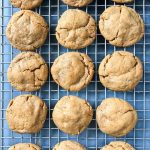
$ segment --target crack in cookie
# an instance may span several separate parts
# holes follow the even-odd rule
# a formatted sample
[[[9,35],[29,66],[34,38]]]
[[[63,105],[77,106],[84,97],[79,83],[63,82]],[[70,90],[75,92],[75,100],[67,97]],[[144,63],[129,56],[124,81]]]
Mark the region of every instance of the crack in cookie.
[[[130,46],[134,44],[140,40],[143,37],[144,33],[144,24],[142,19],[139,14],[138,14],[131,8],[124,6],[111,6],[104,11],[100,17],[99,26],[101,34],[109,41],[109,43],[115,46],[120,46],[125,47]]]
[[[105,145],[105,146],[100,149],[102,150],[135,150],[131,145],[125,142],[121,141],[114,141],[112,142],[107,145]]]
[[[33,9],[39,6],[40,6],[43,1],[44,0],[10,0],[11,4],[15,7],[25,10]]]
[[[32,52],[22,52],[22,53],[16,56],[11,63],[8,69],[7,76],[8,76],[8,80],[11,84],[14,87],[18,90],[23,91],[35,91],[41,88],[42,85],[46,82],[48,75],[48,67],[44,60],[39,54]]]
[[[6,35],[12,46],[20,50],[34,50],[42,46],[44,43],[47,37],[49,30],[48,25],[44,19],[43,17],[36,13],[29,10],[23,10],[14,14],[11,18],[7,26],[6,31]]]
[[[102,84],[106,87],[112,90],[119,91],[126,91],[134,89],[134,87],[138,84],[141,79],[143,75],[143,69],[141,61],[135,56],[131,53],[123,51],[117,51],[112,54],[107,55],[102,61],[99,67],[98,74],[99,72],[99,77]]]
[[[123,136],[127,134],[135,127],[137,120],[137,113],[131,105],[127,102],[121,99],[115,98],[108,98],[104,100],[103,100],[101,104],[97,107],[96,112],[96,120],[101,131],[112,136],[117,137]]]
[[[25,94],[27,95],[22,95],[18,96],[11,100],[7,108],[6,113],[6,118],[10,129],[16,132],[23,133],[36,133],[40,131],[46,119],[47,111],[47,107],[45,103],[38,97],[33,95]]]
[[[58,24],[56,28],[56,37],[59,43],[65,47],[67,48],[74,49],[74,50],[83,48],[91,44],[94,40],[96,36],[96,23],[94,19],[88,14],[80,10],[74,9],[70,9],[66,11],[62,14],[62,15],[58,22]]]

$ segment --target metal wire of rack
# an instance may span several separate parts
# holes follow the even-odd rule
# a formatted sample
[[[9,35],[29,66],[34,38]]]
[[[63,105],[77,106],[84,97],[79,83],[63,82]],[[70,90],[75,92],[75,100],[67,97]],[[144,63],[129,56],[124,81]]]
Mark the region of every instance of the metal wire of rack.
[[[62,88],[55,84],[50,76],[48,80],[41,90],[37,92],[33,92],[31,93],[41,97],[46,103],[49,108],[49,114],[43,129],[39,133],[35,134],[19,134],[11,131],[8,127],[5,116],[5,112],[10,99],[26,92],[19,92],[11,87],[7,80],[7,69],[11,61],[19,52],[19,51],[13,48],[8,41],[5,35],[5,30],[8,22],[10,18],[14,12],[18,11],[18,9],[12,7],[8,0],[0,0],[0,22],[1,26],[0,33],[0,150],[7,150],[9,146],[19,143],[29,142],[37,144],[41,146],[43,150],[51,150],[56,143],[65,140],[69,139],[77,141],[86,146],[88,150],[93,150],[98,149],[107,144],[111,141],[116,140],[120,140],[125,141],[129,143],[134,146],[136,150],[150,150],[150,80],[150,0],[135,0],[135,2],[127,5],[133,8],[140,14],[143,19],[145,23],[145,34],[143,40],[131,47],[123,49],[132,52],[142,60],[144,68],[144,74],[143,78],[138,85],[133,91],[125,92],[114,92],[107,89],[103,87],[100,83],[98,78],[97,71],[99,64],[104,57],[108,54],[120,49],[110,45],[100,34],[98,29],[96,39],[94,43],[86,48],[78,51],[86,53],[91,57],[95,65],[95,74],[94,78],[90,84],[86,88],[79,92],[70,92],[62,89]],[[54,124],[51,118],[51,114],[54,106],[59,99],[65,95],[76,95],[81,97],[89,101],[93,108],[95,113],[96,108],[104,98],[111,97],[118,97],[126,100],[133,105],[136,109],[138,113],[139,119],[135,129],[126,136],[118,139],[109,136],[102,133],[98,128],[95,119],[95,115],[90,125],[84,132],[77,136],[72,136],[64,133],[58,130],[58,129]],[[37,12],[43,16],[47,21],[50,27],[50,33],[46,42],[37,52],[40,53],[47,63],[51,66],[55,58],[61,54],[71,50],[66,49],[58,44],[55,37],[55,28],[58,20],[61,14],[67,9],[72,8],[64,4],[59,0],[55,1],[45,0],[41,6],[35,10]],[[100,14],[108,7],[116,4],[110,0],[94,0],[94,2],[87,6],[81,9],[87,12],[93,16],[98,23]]]

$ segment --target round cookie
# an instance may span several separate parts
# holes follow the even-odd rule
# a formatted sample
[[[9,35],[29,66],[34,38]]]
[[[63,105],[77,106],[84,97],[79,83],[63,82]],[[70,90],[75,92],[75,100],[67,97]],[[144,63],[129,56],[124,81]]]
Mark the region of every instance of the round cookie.
[[[124,51],[117,51],[112,54],[107,55],[102,61],[99,67],[99,69],[98,71],[100,80],[103,85],[108,88],[115,91],[128,91],[134,89],[134,87],[138,84],[141,79],[143,75],[143,69],[141,61],[135,56],[131,53]]]
[[[56,37],[59,43],[63,46],[67,48],[77,50],[75,49],[80,49],[86,47],[91,44],[94,40],[96,36],[96,23],[92,16],[91,16],[85,12],[77,9],[70,9],[66,11],[62,14],[62,15],[58,22],[58,24],[56,28]]]
[[[133,0],[111,0],[118,3],[128,3],[133,2]]]
[[[23,11],[16,12],[11,18],[7,26],[6,31],[6,35],[12,46],[20,50],[34,50],[42,46],[44,43],[47,37],[49,30],[48,25],[42,16],[41,16],[35,12],[28,10],[21,10]]]
[[[124,6],[120,5],[122,6],[112,6],[108,8],[104,11],[100,17],[99,26],[101,34],[103,35],[105,39],[109,41],[109,43],[115,46],[124,47],[130,46],[134,44],[140,40],[143,37],[144,33],[144,25],[143,21],[138,13],[136,13],[136,11],[131,8]]]
[[[86,148],[82,145],[79,143],[74,141],[66,140],[67,141],[63,141],[59,143],[58,143],[54,146],[53,150],[86,150]]]
[[[19,143],[17,144],[16,144],[10,147],[8,150],[42,150],[39,146],[31,143]]]
[[[41,88],[42,85],[46,82],[48,75],[48,67],[46,63],[42,57],[37,53],[33,52],[22,52],[13,59],[8,69],[7,76],[8,80],[15,89],[22,91],[35,91]]]
[[[125,142],[121,141],[114,141],[110,143],[102,148],[101,150],[135,150],[131,145]]]
[[[94,66],[91,59],[86,54],[77,52],[67,52],[69,53],[65,53],[58,57],[54,62],[51,68],[51,73],[53,78],[55,82],[61,86],[63,88],[67,90],[74,91],[78,91],[87,86],[92,79],[93,78],[94,70]]]
[[[64,96],[58,101],[54,108],[52,115],[53,120],[57,127],[61,130],[66,133],[75,135],[76,134],[80,134],[90,123],[92,119],[93,115],[93,111],[91,106],[87,101],[80,98],[76,96]]]
[[[108,98],[104,100],[103,100],[101,104],[97,107],[96,114],[96,120],[101,131],[107,134],[115,137],[119,137],[123,136],[127,134],[135,127],[137,120],[137,113],[131,105],[127,102],[121,99],[115,98]]]
[[[10,0],[11,4],[15,7],[22,9],[28,10],[29,9],[33,9],[39,6],[40,6],[43,1],[44,0]]]
[[[47,111],[47,107],[45,103],[38,97],[33,95],[25,94],[27,95],[22,95],[18,96],[11,100],[7,108],[6,113],[6,119],[8,123],[10,129],[16,132],[23,133],[35,133],[39,132],[42,128],[46,119]]]
[[[83,0],[79,1],[77,0],[62,0],[65,4],[76,7],[82,7],[87,5],[91,3],[93,0]]]

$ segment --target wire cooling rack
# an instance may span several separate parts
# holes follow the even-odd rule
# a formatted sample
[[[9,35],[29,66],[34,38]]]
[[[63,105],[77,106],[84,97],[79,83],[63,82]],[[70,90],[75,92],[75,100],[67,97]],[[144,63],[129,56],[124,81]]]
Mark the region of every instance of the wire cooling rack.
[[[126,141],[127,142],[134,146],[136,150],[150,150],[150,0],[137,0],[133,3],[128,5],[128,6],[133,8],[140,14],[143,19],[145,23],[145,34],[143,40],[131,47],[124,49],[125,50],[132,52],[142,60],[144,68],[144,75],[142,80],[134,90],[129,92],[114,92],[107,89],[102,86],[99,81],[97,73],[98,66],[101,61],[107,54],[111,53],[116,50],[120,50],[120,48],[116,48],[107,43],[104,39],[100,34],[98,29],[96,39],[94,43],[86,48],[79,51],[88,54],[92,59],[95,65],[95,74],[94,78],[90,84],[86,88],[79,92],[71,92],[64,90],[54,83],[51,77],[47,81],[40,91],[31,93],[41,97],[46,103],[49,108],[49,114],[43,129],[39,133],[35,134],[19,134],[11,131],[8,127],[5,116],[6,108],[10,100],[17,95],[24,94],[24,92],[19,92],[11,87],[7,80],[7,69],[11,61],[19,51],[13,48],[8,41],[5,35],[6,26],[9,20],[13,13],[20,9],[13,8],[9,2],[9,0],[0,0],[0,22],[1,26],[0,31],[0,97],[0,150],[7,150],[9,146],[14,144],[19,143],[29,142],[37,144],[41,146],[43,150],[51,150],[56,143],[68,139],[77,141],[86,146],[90,150],[95,150],[100,148],[111,141],[118,140]],[[118,97],[126,100],[134,106],[137,110],[139,119],[135,129],[131,132],[125,137],[120,138],[116,139],[102,133],[98,128],[95,119],[95,113],[93,119],[90,125],[84,132],[77,136],[72,136],[64,133],[59,130],[54,124],[51,118],[51,114],[55,104],[62,96],[71,94],[79,96],[85,99],[87,99],[92,106],[95,112],[96,108],[104,98],[111,97]],[[66,10],[73,7],[69,7],[58,0],[44,0],[42,6],[35,10],[37,12],[43,16],[47,21],[50,27],[50,33],[46,43],[36,52],[40,53],[47,63],[51,66],[55,58],[61,54],[71,50],[66,49],[58,44],[55,37],[55,30],[57,22],[61,14]],[[95,1],[86,7],[80,8],[93,16],[98,23],[99,20],[99,15],[108,7],[116,4],[110,0],[94,0]]]

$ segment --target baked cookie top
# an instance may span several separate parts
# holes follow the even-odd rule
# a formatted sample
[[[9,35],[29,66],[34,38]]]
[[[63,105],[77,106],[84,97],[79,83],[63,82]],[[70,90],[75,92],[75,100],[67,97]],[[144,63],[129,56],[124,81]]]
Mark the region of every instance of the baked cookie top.
[[[47,107],[45,103],[38,97],[33,95],[25,94],[27,95],[22,95],[18,96],[11,100],[7,108],[6,113],[6,118],[10,129],[16,132],[23,133],[36,133],[40,131],[46,119],[47,111]],[[24,146],[29,146],[27,145],[21,145],[21,147]],[[15,150],[17,150],[16,148]],[[19,148],[18,150],[20,150]]]
[[[74,91],[78,91],[87,86],[92,79],[93,78],[94,70],[94,66],[91,59],[86,54],[77,52],[69,52],[61,55],[56,59],[55,60],[51,68],[51,72],[52,76],[56,83],[60,85],[63,88],[67,90]]]
[[[126,3],[133,2],[133,0],[111,0],[118,3]]]
[[[94,40],[96,36],[96,23],[92,16],[91,16],[85,12],[77,9],[69,9],[63,13],[58,22],[58,24],[56,28],[56,37],[59,43],[63,46],[67,48],[77,50],[75,49],[80,49],[86,47],[91,44]]]
[[[41,150],[41,148],[37,145],[30,143],[20,143],[16,144],[10,147],[8,150]]]
[[[59,143],[54,146],[53,150],[86,150],[86,148],[84,146],[77,142],[68,140],[67,141],[63,141]]]
[[[48,75],[48,67],[46,63],[42,57],[37,53],[33,52],[22,52],[13,59],[8,69],[7,76],[8,80],[15,89],[22,91],[35,91],[41,88],[42,85],[46,82]]]
[[[121,99],[115,98],[108,98],[104,100],[103,100],[101,104],[97,107],[96,114],[96,119],[99,127],[101,131],[112,136],[117,137],[123,136],[130,132],[135,126],[137,121],[137,113],[131,105],[127,102]]]
[[[136,13],[136,11],[131,8],[124,6],[112,6],[108,8],[101,14],[99,24],[100,31],[103,36],[109,41],[109,43],[115,46],[125,47],[130,46],[136,43],[137,42],[143,37],[144,33],[144,25],[143,21],[138,13]]]
[[[52,115],[53,120],[57,127],[61,130],[66,133],[73,134],[79,134],[88,126],[92,119],[93,115],[93,111],[91,106],[87,101],[80,98],[76,96],[64,96],[58,101],[54,108]]]
[[[93,1],[94,0],[62,0],[65,4],[76,7],[82,7],[87,5]]]
[[[28,10],[22,10],[20,11],[15,13],[11,18],[7,26],[6,31],[6,35],[12,46],[20,50],[34,50],[42,46],[44,43],[47,37],[49,30],[48,25],[42,16],[41,17],[38,13]]]
[[[29,9],[33,9],[39,6],[40,6],[43,1],[44,0],[10,0],[11,4],[15,7],[22,9],[28,10]]]
[[[101,150],[135,150],[131,145],[125,142],[121,141],[114,141],[110,143],[102,148]]]
[[[141,61],[135,56],[132,53],[124,51],[117,51],[112,54],[107,55],[102,61],[99,67],[99,69],[98,71],[100,80],[103,85],[108,88],[115,91],[128,91],[134,89],[134,87],[138,84],[142,77],[143,73],[143,69]]]

